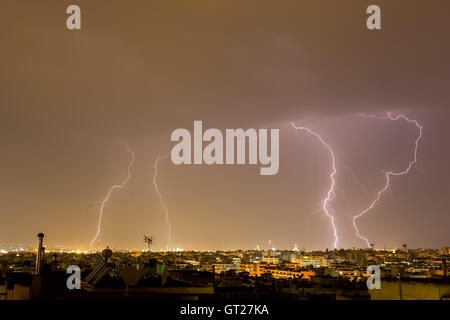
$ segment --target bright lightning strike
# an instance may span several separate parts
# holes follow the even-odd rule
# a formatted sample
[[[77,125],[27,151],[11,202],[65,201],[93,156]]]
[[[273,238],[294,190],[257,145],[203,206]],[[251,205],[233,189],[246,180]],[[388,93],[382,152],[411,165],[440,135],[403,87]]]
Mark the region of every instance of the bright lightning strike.
[[[170,246],[171,242],[171,225],[169,219],[169,211],[163,199],[162,193],[160,191],[157,184],[158,165],[160,160],[165,158],[169,155],[165,155],[163,156],[158,156],[156,159],[154,166],[155,171],[154,172],[153,182],[155,187],[155,189],[159,197],[160,203],[163,208],[165,212],[165,220],[168,227],[168,243]]]
[[[416,120],[412,120],[408,118],[402,114],[393,117],[390,111],[385,117],[381,117],[372,115],[368,115],[362,114],[363,117],[385,120],[387,119],[395,121],[401,118],[414,125],[419,129],[419,133],[417,138],[415,141],[414,156],[413,161],[409,162],[408,166],[405,170],[400,172],[396,172],[390,171],[384,172],[386,180],[384,187],[377,193],[377,197],[373,200],[369,206],[360,213],[353,217],[353,225],[355,229],[357,235],[360,239],[364,240],[370,249],[370,243],[368,239],[360,234],[355,221],[361,217],[373,208],[387,190],[390,184],[391,176],[399,176],[407,174],[410,170],[417,160],[417,153],[419,142],[422,137],[422,133],[423,127]]]
[[[305,130],[310,134],[316,137],[328,150],[331,156],[332,164],[332,170],[330,174],[330,182],[331,180],[330,188],[327,193],[327,195],[322,204],[322,208],[324,212],[328,217],[330,219],[333,230],[334,236],[334,248],[336,249],[338,245],[338,240],[337,229],[335,223],[335,217],[329,212],[333,210],[329,203],[335,198],[335,181],[334,177],[337,172],[336,170],[336,166],[334,153],[332,149],[323,139],[320,135],[306,127],[297,127],[292,121],[291,123],[294,129],[299,130]]]
[[[110,188],[108,192],[106,197],[104,199],[101,204],[100,211],[99,219],[97,228],[97,232],[90,244],[90,248],[91,248],[93,244],[98,237],[101,231],[101,225],[103,214],[104,208],[106,204],[109,200],[114,190],[123,188],[131,178],[131,169],[134,163],[135,158],[134,156],[134,152],[124,143],[123,143],[126,149],[130,152],[131,156],[131,160],[128,166],[128,174],[127,176],[120,185],[115,185]]]

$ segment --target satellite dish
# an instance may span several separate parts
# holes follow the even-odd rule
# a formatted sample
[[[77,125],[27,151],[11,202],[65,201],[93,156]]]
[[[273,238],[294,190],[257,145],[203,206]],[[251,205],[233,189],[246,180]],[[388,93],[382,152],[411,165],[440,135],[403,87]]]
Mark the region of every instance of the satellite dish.
[[[136,285],[139,281],[141,277],[141,275],[138,270],[134,267],[132,266],[128,266],[121,272],[121,276],[127,286],[132,286]]]
[[[105,248],[102,252],[102,255],[106,260],[112,257],[113,254],[112,249],[111,251],[108,247],[106,250]]]

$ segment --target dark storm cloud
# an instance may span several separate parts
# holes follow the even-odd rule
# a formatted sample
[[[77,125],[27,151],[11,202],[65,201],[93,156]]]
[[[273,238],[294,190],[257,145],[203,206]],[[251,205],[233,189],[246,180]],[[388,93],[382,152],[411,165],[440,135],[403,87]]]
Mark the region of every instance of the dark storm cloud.
[[[433,106],[446,105],[440,98],[448,95],[449,72],[446,62],[449,55],[448,20],[442,8],[449,5],[444,1],[422,2],[400,1],[383,3],[383,31],[371,32],[364,27],[366,2],[342,1],[338,4],[333,1],[312,2],[284,1],[276,5],[269,1],[241,1],[221,2],[199,1],[194,3],[146,1],[129,3],[122,1],[102,2],[80,1],[83,11],[83,32],[67,32],[64,23],[66,2],[57,1],[9,3],[2,11],[2,37],[4,41],[2,72],[2,103],[10,113],[20,113],[19,120],[26,124],[71,127],[97,132],[103,129],[109,133],[138,127],[144,133],[186,118],[236,119],[251,120],[253,115],[260,121],[285,119],[285,114],[317,112],[321,113],[384,109],[393,106],[420,108],[433,102]]]

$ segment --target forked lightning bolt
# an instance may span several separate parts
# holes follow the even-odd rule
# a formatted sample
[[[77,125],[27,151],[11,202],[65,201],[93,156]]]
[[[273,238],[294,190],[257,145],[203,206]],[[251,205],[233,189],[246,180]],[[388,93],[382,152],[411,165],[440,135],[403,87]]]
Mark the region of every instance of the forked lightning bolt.
[[[333,230],[334,236],[334,248],[336,249],[338,245],[338,238],[337,229],[335,223],[335,217],[329,212],[333,210],[329,203],[335,198],[335,180],[334,178],[337,172],[336,169],[336,165],[334,153],[332,149],[323,139],[320,135],[310,129],[306,127],[297,127],[292,121],[291,123],[294,129],[299,130],[305,130],[310,134],[314,136],[326,147],[330,154],[332,162],[332,170],[330,174],[330,182],[331,180],[330,188],[327,193],[326,197],[322,203],[322,208],[324,212],[328,217],[330,219]]]
[[[160,160],[165,158],[169,155],[166,155],[162,156],[158,156],[156,159],[154,166],[155,171],[154,172],[153,183],[156,191],[159,197],[160,203],[163,208],[165,212],[165,220],[168,227],[168,244],[170,245],[172,240],[171,239],[171,225],[169,219],[169,211],[163,199],[163,197],[158,187],[157,180],[158,169],[158,165]]]
[[[90,249],[98,237],[101,231],[101,225],[104,209],[106,204],[109,200],[114,190],[123,188],[131,178],[131,169],[134,163],[134,152],[124,143],[123,143],[126,149],[130,152],[131,156],[131,160],[128,166],[128,174],[121,184],[112,186],[109,190],[106,197],[103,200],[101,204],[100,211],[99,219],[97,228],[97,232],[90,244]]]
[[[377,197],[373,200],[369,206],[360,213],[353,217],[353,225],[355,229],[357,235],[360,239],[364,240],[370,249],[370,244],[369,240],[365,237],[361,235],[356,224],[356,220],[361,217],[373,208],[387,190],[389,188],[390,182],[392,176],[399,176],[407,174],[410,170],[417,160],[417,153],[419,142],[422,137],[422,133],[423,127],[416,120],[412,120],[401,114],[394,117],[391,113],[388,113],[387,116],[383,117],[361,114],[367,118],[372,118],[384,120],[388,119],[395,121],[401,118],[414,125],[419,129],[419,133],[417,139],[415,140],[414,157],[405,170],[400,172],[396,172],[390,171],[384,172],[386,180],[384,187],[377,193]]]

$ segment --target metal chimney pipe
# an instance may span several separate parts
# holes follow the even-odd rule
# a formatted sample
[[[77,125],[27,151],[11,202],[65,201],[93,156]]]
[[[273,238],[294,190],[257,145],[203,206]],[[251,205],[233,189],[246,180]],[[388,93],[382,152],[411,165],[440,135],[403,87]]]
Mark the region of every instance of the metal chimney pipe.
[[[443,264],[442,269],[443,267],[443,276],[445,280],[447,277],[447,257],[444,257],[442,260]]]
[[[42,233],[40,233],[37,235],[38,239],[38,245],[36,259],[35,275],[39,275],[41,270],[41,266],[43,257],[43,242],[44,234]]]

